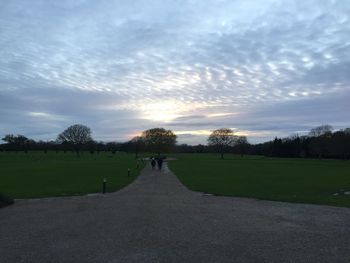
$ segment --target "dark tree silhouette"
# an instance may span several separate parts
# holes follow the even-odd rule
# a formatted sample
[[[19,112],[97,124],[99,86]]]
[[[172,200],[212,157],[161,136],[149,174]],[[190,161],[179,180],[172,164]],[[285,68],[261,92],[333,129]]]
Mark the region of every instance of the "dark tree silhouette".
[[[144,148],[145,142],[144,143],[144,138],[141,136],[134,136],[129,142],[131,150],[135,152],[135,159],[137,159],[139,154]]]
[[[33,141],[29,139],[23,135],[18,135],[16,136],[12,134],[7,134],[1,139],[7,143],[11,144],[22,145],[30,142]]]
[[[171,130],[167,130],[163,128],[154,128],[144,131],[143,130],[142,137],[146,147],[151,151],[158,153],[159,156],[161,152],[167,152],[173,149],[176,143],[176,139],[177,137]]]
[[[7,134],[1,139],[4,141],[9,145],[12,150],[22,150],[26,152],[28,151],[28,148],[30,144],[34,144],[35,142],[34,140],[30,139],[29,139],[23,135],[19,135]]]
[[[241,156],[242,158],[243,156],[243,155],[247,153],[248,148],[249,144],[246,136],[238,136],[236,140],[235,144],[238,149],[239,153]]]
[[[323,125],[316,127],[310,130],[309,135],[309,136],[314,137],[316,137],[324,135],[331,134],[333,129],[334,128],[330,125]]]
[[[229,148],[234,146],[236,144],[238,136],[235,136],[233,131],[231,129],[227,128],[223,128],[215,130],[214,130],[208,138],[207,141],[208,141],[208,145],[213,147],[216,148],[217,152],[219,152],[221,156],[221,159],[224,159],[224,154]]]
[[[93,140],[91,136],[91,129],[86,126],[80,124],[76,124],[69,127],[60,134],[59,134],[57,138],[57,142],[64,144],[72,145],[77,154],[77,156],[79,156],[79,152],[82,146],[85,144],[92,142]]]
[[[337,158],[350,159],[350,129],[348,128],[332,132],[332,127],[329,125],[322,125],[311,130],[308,136],[299,136],[297,135],[282,139],[276,138],[272,141],[249,146],[249,154],[282,157],[307,157],[316,158],[314,157],[323,158]]]
[[[318,156],[318,158],[322,158],[322,156],[330,154],[329,153],[329,148],[328,144],[330,143],[330,139],[332,136],[332,130],[333,130],[332,126],[328,125],[324,125],[311,129],[308,136],[312,137],[310,143],[310,148],[313,154]]]

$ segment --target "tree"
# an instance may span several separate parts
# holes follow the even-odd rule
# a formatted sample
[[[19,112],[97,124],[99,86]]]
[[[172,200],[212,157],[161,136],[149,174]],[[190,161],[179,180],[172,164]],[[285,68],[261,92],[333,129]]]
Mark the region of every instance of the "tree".
[[[18,135],[16,136],[12,134],[7,134],[2,140],[6,142],[7,143],[17,145],[23,145],[31,142],[34,141],[29,139],[23,135]]]
[[[311,137],[317,137],[325,135],[330,135],[332,133],[333,127],[330,125],[322,125],[317,127],[316,127],[310,130],[309,135]]]
[[[163,128],[154,128],[144,131],[143,131],[142,135],[143,141],[145,145],[150,151],[153,151],[159,154],[160,156],[160,152],[165,152],[169,151],[175,147],[176,141],[177,136],[170,130],[167,130]]]
[[[233,131],[231,129],[227,128],[223,128],[215,130],[214,130],[208,138],[207,141],[208,141],[208,145],[211,146],[215,147],[217,151],[221,154],[221,159],[224,159],[224,152],[235,145],[237,140],[237,136],[235,136]]]
[[[91,129],[86,126],[80,124],[76,124],[69,127],[60,134],[58,135],[57,140],[60,143],[65,144],[69,144],[73,146],[77,154],[77,156],[79,156],[79,152],[82,146],[83,145],[93,141],[92,137],[91,136]]]
[[[310,142],[311,152],[319,158],[328,154],[329,154],[329,149],[328,145],[332,136],[332,133],[333,127],[329,125],[323,125],[317,127],[310,130],[309,135],[312,138]]]
[[[350,135],[350,128],[346,128],[342,130],[344,131],[343,132],[348,135]]]
[[[24,150],[26,153],[28,149],[28,145],[36,143],[35,142],[35,141],[31,139],[29,139],[23,135],[19,135],[7,134],[2,140],[9,144],[12,149],[17,150]]]
[[[246,136],[238,136],[235,143],[242,158],[244,154],[246,154],[248,146],[249,146],[249,144]]]
[[[138,157],[139,152],[143,150],[144,146],[144,138],[141,136],[134,136],[129,142],[129,144],[131,148],[135,153],[135,159],[139,158]]]
[[[15,141],[15,136],[12,134],[8,134],[3,137],[5,138],[2,138],[2,140],[9,144],[13,144]]]

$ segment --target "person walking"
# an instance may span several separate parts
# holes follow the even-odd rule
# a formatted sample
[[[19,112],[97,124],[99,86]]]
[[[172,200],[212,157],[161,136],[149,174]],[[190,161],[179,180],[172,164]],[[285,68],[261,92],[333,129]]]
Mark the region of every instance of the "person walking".
[[[154,170],[155,169],[156,161],[154,157],[151,158],[151,162],[152,170]]]
[[[158,158],[157,159],[158,169],[161,170],[162,168],[163,160],[164,159],[160,157]]]

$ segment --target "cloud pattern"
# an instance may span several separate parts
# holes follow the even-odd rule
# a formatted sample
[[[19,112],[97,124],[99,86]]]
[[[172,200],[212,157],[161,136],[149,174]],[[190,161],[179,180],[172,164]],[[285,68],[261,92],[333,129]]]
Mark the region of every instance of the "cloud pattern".
[[[341,0],[316,0],[296,1],[261,0],[257,1],[200,0],[154,1],[138,0],[131,3],[124,1],[99,1],[85,0],[75,1],[14,0],[0,2],[0,134],[11,133],[22,133],[37,139],[54,139],[61,130],[74,123],[84,123],[93,129],[95,138],[101,140],[125,140],[145,129],[158,126],[170,128],[179,133],[179,142],[194,143],[204,142],[209,130],[221,127],[232,127],[239,134],[247,134],[253,143],[275,137],[307,132],[313,126],[328,123],[338,128],[349,126],[348,118],[350,93],[350,5]]]

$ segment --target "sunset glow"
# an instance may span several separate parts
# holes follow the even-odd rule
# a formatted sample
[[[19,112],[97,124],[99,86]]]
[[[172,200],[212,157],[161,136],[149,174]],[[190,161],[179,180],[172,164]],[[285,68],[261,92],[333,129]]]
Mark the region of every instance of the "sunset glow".
[[[349,73],[350,57],[350,5],[345,1],[317,0],[295,1],[262,0],[254,1],[198,1],[152,1],[138,0],[131,3],[116,1],[69,1],[24,1],[14,0],[0,3],[0,136],[8,133],[25,134],[30,138],[47,140],[54,139],[61,130],[74,123],[83,123],[93,129],[93,136],[98,140],[124,141],[132,135],[153,127],[162,127],[176,131],[179,136],[178,141],[189,143],[205,143],[208,132],[221,127],[235,127],[236,134],[246,134],[252,142],[269,140],[277,136],[288,136],[327,123],[338,129],[349,127],[350,77]]]

